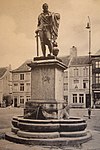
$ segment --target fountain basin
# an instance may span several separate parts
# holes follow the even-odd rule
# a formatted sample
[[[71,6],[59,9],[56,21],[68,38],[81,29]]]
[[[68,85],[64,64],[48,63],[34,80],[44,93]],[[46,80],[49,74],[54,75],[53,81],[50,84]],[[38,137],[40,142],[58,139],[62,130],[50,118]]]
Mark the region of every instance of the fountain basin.
[[[88,140],[92,137],[90,132],[86,130],[87,125],[86,120],[76,117],[70,117],[69,119],[63,120],[42,120],[28,119],[24,119],[24,117],[23,116],[19,116],[17,117],[13,117],[12,122],[12,127],[11,132],[7,133],[6,133],[5,137],[7,140],[19,143],[41,145],[59,145],[59,144],[69,145],[73,143],[74,144],[82,144],[82,143],[87,141]]]

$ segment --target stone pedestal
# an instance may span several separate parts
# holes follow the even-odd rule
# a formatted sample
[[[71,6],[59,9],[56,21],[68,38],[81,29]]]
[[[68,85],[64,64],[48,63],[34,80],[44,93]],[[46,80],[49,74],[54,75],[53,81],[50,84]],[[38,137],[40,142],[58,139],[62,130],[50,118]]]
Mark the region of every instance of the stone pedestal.
[[[36,108],[36,109],[39,108],[35,106],[38,104],[40,104],[47,109],[56,109],[56,113],[58,112],[57,110],[62,108],[62,104],[64,103],[63,94],[63,79],[64,71],[67,67],[58,59],[55,59],[55,57],[38,57],[34,58],[34,61],[27,65],[31,67],[31,101],[27,102],[25,108],[25,116],[30,111]],[[59,117],[59,113],[57,114]],[[54,118],[57,117],[56,115]],[[53,117],[53,112],[52,115]]]
[[[63,100],[63,77],[64,71],[66,68],[66,67],[63,63],[56,59],[40,60],[42,59],[38,60],[34,59],[36,60],[29,64],[28,64],[31,68],[31,97],[32,101],[42,101],[50,102],[48,101],[58,102],[62,102]]]

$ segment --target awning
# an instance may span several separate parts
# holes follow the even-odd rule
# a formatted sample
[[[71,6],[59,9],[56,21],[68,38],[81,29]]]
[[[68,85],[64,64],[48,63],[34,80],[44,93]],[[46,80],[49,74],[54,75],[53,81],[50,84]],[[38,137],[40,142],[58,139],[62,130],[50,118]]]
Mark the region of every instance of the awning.
[[[94,93],[100,93],[100,91],[94,91]]]

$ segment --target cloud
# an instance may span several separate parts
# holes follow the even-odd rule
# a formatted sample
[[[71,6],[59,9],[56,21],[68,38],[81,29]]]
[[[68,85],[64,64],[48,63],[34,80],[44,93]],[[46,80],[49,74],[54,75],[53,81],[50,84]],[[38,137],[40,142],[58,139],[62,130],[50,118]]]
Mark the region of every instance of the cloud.
[[[0,17],[0,59],[1,61],[0,65],[1,67],[3,63],[5,66],[8,62],[8,64],[12,64],[12,66],[17,67],[19,63],[21,63],[27,59],[28,59],[35,55],[34,46],[34,41],[32,39],[28,39],[24,33],[16,33],[15,31],[17,26],[14,21],[14,19],[10,16],[3,15],[1,16]]]

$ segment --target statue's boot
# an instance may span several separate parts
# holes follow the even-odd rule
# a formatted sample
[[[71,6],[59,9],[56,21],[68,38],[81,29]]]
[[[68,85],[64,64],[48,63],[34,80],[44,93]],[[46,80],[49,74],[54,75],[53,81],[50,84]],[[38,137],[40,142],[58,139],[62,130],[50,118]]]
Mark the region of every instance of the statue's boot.
[[[46,47],[42,41],[41,44],[41,45],[43,56],[46,57]]]

